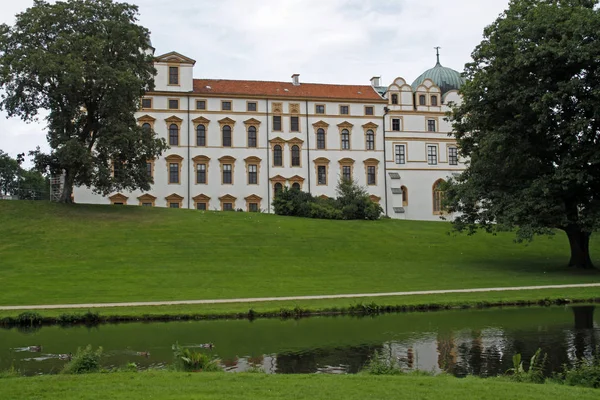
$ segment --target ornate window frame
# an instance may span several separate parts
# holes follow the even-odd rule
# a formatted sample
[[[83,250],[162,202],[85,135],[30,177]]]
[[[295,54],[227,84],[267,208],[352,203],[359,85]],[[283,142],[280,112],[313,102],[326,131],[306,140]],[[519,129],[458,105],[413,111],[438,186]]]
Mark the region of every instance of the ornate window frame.
[[[127,205],[128,197],[120,193],[117,193],[109,197],[109,199],[111,203],[111,205]],[[121,204],[115,204],[117,203],[123,203]]]
[[[244,198],[246,202],[246,211],[250,213],[250,204],[253,203],[257,204],[258,210],[257,208],[257,212],[260,212],[261,208],[262,197],[259,196],[255,194],[250,195]]]
[[[143,206],[144,203],[151,203],[151,207],[155,207],[155,202],[157,198],[154,196],[150,194],[146,193],[138,197],[137,198],[139,202],[139,206]]]
[[[367,186],[377,186],[378,184],[378,175],[379,165],[380,161],[374,158],[370,158],[363,161],[363,162],[365,169],[365,175],[366,181],[365,181]],[[369,183],[368,174],[368,167],[374,167],[375,169],[375,183]]]
[[[377,151],[377,132],[379,125],[372,122],[368,122],[362,126],[364,132],[365,144],[365,150],[368,151]],[[373,149],[368,149],[368,145],[367,142],[368,136],[367,136],[369,131],[372,131],[374,136],[373,139]]]
[[[259,148],[260,144],[259,143],[259,132],[261,121],[258,120],[254,118],[251,118],[243,122],[246,128],[246,148]],[[250,147],[249,144],[249,129],[253,126],[256,130],[256,146]]]
[[[355,175],[354,174],[354,168],[355,160],[351,158],[346,157],[346,158],[341,159],[338,161],[340,170],[340,178],[344,177],[343,176],[343,167],[350,167],[351,174],[350,179],[353,180]]]
[[[165,121],[167,129],[167,141],[171,147],[172,146],[178,147],[182,146],[181,139],[181,128],[183,120],[183,119],[180,118],[174,115],[171,116],[165,119]],[[170,142],[170,126],[173,125],[173,124],[177,126],[177,144],[173,146]]]
[[[235,181],[235,164],[236,158],[235,158],[231,156],[223,156],[218,159],[220,163],[221,179],[221,185],[234,185]],[[224,183],[223,175],[224,169],[224,165],[231,165],[231,183]]]
[[[262,159],[256,156],[250,156],[244,159],[246,168],[246,184],[254,186],[255,185],[260,185],[260,172]],[[254,185],[254,183],[249,183],[249,166],[251,165],[256,165],[257,167],[257,181]]]
[[[327,133],[329,125],[328,123],[322,120],[312,124],[314,129],[315,139],[315,150],[327,150]],[[324,141],[325,147],[322,149],[318,148],[318,131],[319,129],[323,129],[324,133]]]
[[[180,209],[183,208],[183,203],[184,197],[181,196],[175,193],[172,193],[172,194],[166,197],[165,197],[167,204],[167,208],[172,208],[169,206],[173,203],[178,203]]]
[[[192,120],[192,122],[194,127],[194,131],[196,139],[195,142],[195,147],[207,147],[208,145],[208,129],[210,122],[210,120],[202,116],[199,117]],[[199,125],[203,125],[205,128],[205,144],[204,146],[200,146],[198,145],[197,136],[197,130]]]
[[[168,184],[179,185],[181,185],[181,180],[182,166],[184,158],[181,156],[177,154],[172,154],[166,157],[165,156],[165,160],[167,165],[167,178]],[[171,182],[170,168],[170,164],[174,164],[172,163],[177,163],[178,165],[178,182],[175,183]]]
[[[200,194],[192,198],[193,202],[194,200],[194,209],[198,210],[198,204],[205,204],[206,206],[206,210],[208,211],[209,210],[210,202],[210,197],[204,194]]]
[[[208,185],[209,183],[209,173],[210,157],[202,155],[200,155],[195,157],[191,160],[194,162],[194,181],[196,185]],[[204,183],[199,183],[197,177],[197,169],[198,165],[205,165],[205,176],[206,178]]]
[[[328,186],[329,182],[329,167],[330,161],[328,158],[324,157],[320,157],[312,161],[315,165],[315,170],[317,186]],[[325,167],[325,183],[319,183],[319,175],[318,170],[319,170],[318,166],[322,166]]]
[[[219,197],[220,205],[220,210],[225,212],[224,208],[224,204],[227,203],[232,203],[232,211],[236,211],[236,202],[237,198],[232,195],[228,194]]]

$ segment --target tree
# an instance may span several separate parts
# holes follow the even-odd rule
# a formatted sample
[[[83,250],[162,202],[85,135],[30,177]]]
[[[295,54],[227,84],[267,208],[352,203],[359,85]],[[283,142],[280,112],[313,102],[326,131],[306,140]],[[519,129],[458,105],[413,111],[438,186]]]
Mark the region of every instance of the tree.
[[[134,114],[139,108],[142,95],[153,88],[154,67],[150,49],[148,30],[137,24],[137,6],[105,0],[67,0],[50,4],[41,0],[35,0],[33,6],[17,16],[15,26],[0,25],[0,88],[5,89],[0,105],[11,116],[17,116],[26,121],[35,119],[40,110],[48,110],[47,123],[47,137],[51,149],[51,153],[32,152],[36,167],[42,171],[48,170],[54,174],[64,173],[65,183],[61,198],[61,202],[70,203],[74,185],[85,185],[104,195],[117,190],[149,189],[152,182],[146,171],[146,161],[159,156],[166,147],[166,141],[157,138],[154,132],[143,130],[137,125]],[[114,164],[118,168],[119,174],[112,174]]]
[[[19,154],[16,159],[11,158],[8,154],[0,150],[0,194],[7,195],[16,193],[19,181],[20,165],[23,160],[24,154]]]
[[[458,177],[450,181],[446,191],[446,203],[450,212],[460,212],[454,222],[455,228],[473,233],[480,227],[490,232],[502,229],[517,229],[517,240],[530,240],[536,235],[551,234],[556,230],[563,230],[568,235],[571,251],[570,267],[593,268],[589,251],[589,236],[600,227],[600,60],[600,13],[595,7],[598,0],[511,0],[508,10],[484,30],[484,39],[472,53],[473,61],[466,65],[467,82],[462,89],[462,104],[454,106],[450,117],[461,155],[468,158],[467,169]]]

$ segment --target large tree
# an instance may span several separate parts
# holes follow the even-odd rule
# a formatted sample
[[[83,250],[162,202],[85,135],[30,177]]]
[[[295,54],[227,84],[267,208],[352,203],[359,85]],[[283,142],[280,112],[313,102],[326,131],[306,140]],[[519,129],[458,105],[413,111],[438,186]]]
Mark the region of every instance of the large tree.
[[[20,165],[23,160],[24,154],[19,154],[16,159],[11,158],[8,154],[0,150],[0,194],[5,195],[17,194],[20,170],[21,170]]]
[[[509,7],[496,21],[485,29],[483,40],[472,53],[473,61],[465,66],[467,82],[462,89],[463,102],[453,108],[451,119],[461,154],[469,159],[465,172],[449,182],[446,199],[450,212],[460,212],[454,223],[457,229],[473,232],[481,227],[490,231],[516,228],[518,240],[530,240],[534,235],[551,234],[558,229],[567,233],[571,250],[570,267],[593,268],[589,250],[589,238],[600,226],[600,14],[596,6],[598,0],[511,0]]]
[[[157,138],[154,132],[142,130],[137,124],[133,114],[139,109],[141,97],[146,90],[153,88],[154,69],[150,49],[148,30],[137,24],[137,6],[106,0],[67,0],[50,4],[41,0],[35,0],[33,6],[17,16],[14,26],[0,25],[0,88],[4,89],[0,105],[11,116],[18,116],[27,121],[35,119],[40,110],[47,110],[47,137],[51,150],[49,154],[34,152],[36,166],[40,169],[48,169],[54,174],[64,174],[65,182],[61,202],[70,202],[74,185],[85,185],[104,195],[122,189],[132,190],[136,189],[149,190],[152,180],[146,172],[146,161],[160,155],[166,147],[165,141]],[[113,174],[113,165],[117,167],[118,173]]]

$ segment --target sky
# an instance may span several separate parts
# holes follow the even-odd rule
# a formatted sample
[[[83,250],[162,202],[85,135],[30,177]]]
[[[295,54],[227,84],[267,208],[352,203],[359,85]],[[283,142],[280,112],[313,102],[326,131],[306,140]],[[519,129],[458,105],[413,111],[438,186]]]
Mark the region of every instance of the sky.
[[[383,85],[388,85],[397,77],[403,77],[410,83],[426,70],[434,66],[436,60],[434,47],[439,46],[442,65],[462,71],[476,45],[481,42],[483,29],[490,24],[508,7],[508,0],[216,0],[127,0],[139,7],[139,23],[149,29],[156,55],[176,51],[197,61],[194,70],[194,78],[209,78],[290,81],[291,74],[298,73],[302,82],[349,84],[369,84],[370,77],[381,76]],[[0,110],[0,149],[14,157],[21,152],[27,152],[38,146],[48,151],[44,120],[27,124],[17,118],[6,119],[6,113]],[[33,5],[33,0],[0,0],[0,23],[14,24],[14,15]]]

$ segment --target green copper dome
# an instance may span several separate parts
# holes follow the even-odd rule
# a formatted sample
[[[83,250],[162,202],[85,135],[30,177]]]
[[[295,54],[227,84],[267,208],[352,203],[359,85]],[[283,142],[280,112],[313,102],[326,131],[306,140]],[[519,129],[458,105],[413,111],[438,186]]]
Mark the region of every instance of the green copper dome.
[[[416,79],[412,84],[413,91],[427,79],[431,79],[441,90],[443,95],[444,94],[451,90],[458,90],[466,82],[459,72],[450,68],[444,67],[440,64],[438,54],[437,63],[434,68],[427,70]]]

